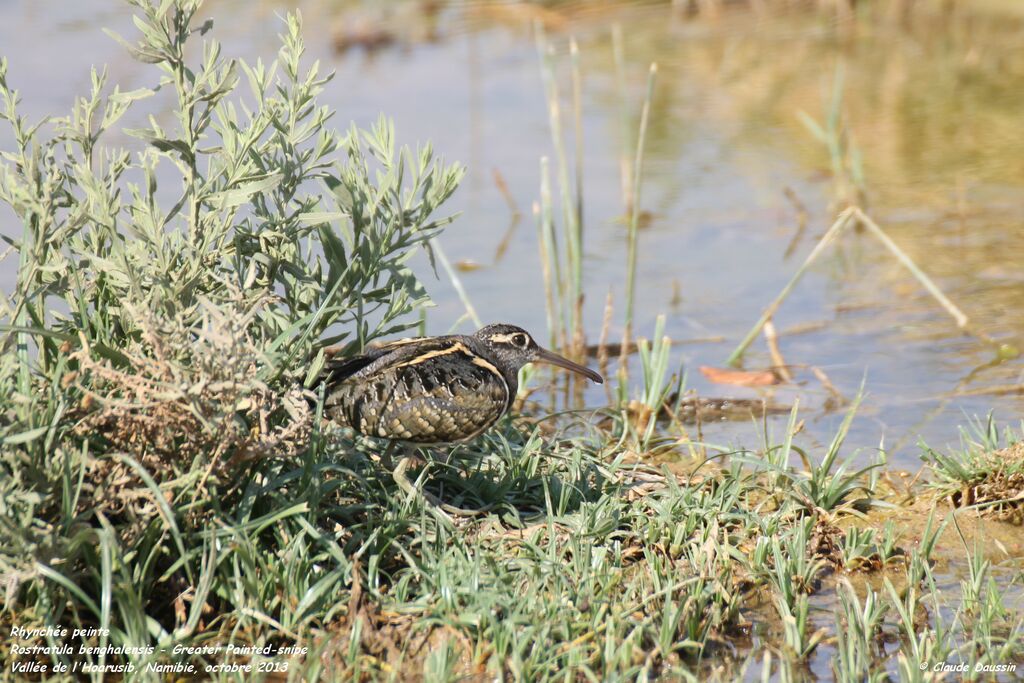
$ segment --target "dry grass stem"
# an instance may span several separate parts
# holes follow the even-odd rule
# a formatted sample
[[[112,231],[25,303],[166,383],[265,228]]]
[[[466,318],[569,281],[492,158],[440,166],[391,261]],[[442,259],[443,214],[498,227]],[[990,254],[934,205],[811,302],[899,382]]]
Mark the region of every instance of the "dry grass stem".
[[[763,327],[763,331],[769,350],[773,365],[773,371],[777,373],[782,380],[788,383],[792,383],[793,379],[779,348],[777,334],[774,325],[770,319],[765,322]]]

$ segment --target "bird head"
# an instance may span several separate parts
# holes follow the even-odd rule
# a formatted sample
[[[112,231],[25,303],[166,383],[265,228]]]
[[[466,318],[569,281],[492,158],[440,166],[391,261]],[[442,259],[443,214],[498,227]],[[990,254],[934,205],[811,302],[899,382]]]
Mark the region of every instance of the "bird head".
[[[516,372],[524,365],[531,362],[545,363],[564,368],[582,375],[597,383],[603,383],[603,377],[596,372],[539,346],[529,333],[519,327],[508,324],[492,324],[481,329],[474,334],[500,363]]]

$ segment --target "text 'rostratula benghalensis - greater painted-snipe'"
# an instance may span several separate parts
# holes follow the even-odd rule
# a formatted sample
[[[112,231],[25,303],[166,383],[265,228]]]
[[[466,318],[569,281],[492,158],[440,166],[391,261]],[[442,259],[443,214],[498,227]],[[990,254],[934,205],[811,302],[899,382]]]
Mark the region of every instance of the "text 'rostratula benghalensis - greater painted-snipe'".
[[[406,444],[439,445],[468,441],[483,433],[509,411],[517,394],[519,369],[529,362],[549,363],[583,375],[597,383],[604,382],[600,374],[543,348],[522,328],[508,324],[491,324],[473,334],[403,339],[368,349],[363,355],[329,361],[325,369],[326,396],[325,416],[364,435]],[[404,457],[395,468],[394,478],[404,490],[414,490],[404,473],[410,460]]]

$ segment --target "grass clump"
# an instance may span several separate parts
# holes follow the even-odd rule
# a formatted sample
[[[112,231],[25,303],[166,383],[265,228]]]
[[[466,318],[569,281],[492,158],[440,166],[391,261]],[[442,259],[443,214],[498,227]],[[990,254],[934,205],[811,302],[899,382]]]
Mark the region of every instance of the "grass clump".
[[[1007,428],[1002,435],[991,416],[984,424],[976,422],[967,429],[961,430],[961,449],[948,454],[937,451],[923,444],[921,457],[932,474],[931,488],[940,495],[947,497],[955,507],[970,507],[980,513],[1020,525],[1024,522],[1024,444],[1017,431]]]

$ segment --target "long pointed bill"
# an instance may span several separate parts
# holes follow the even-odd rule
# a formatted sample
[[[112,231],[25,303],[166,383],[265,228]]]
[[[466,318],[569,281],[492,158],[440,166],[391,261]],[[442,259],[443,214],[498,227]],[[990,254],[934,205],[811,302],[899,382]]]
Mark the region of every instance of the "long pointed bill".
[[[535,362],[539,362],[546,363],[561,367],[576,373],[583,375],[596,383],[603,384],[603,378],[600,374],[589,368],[578,364],[548,350],[542,348],[537,351]]]

